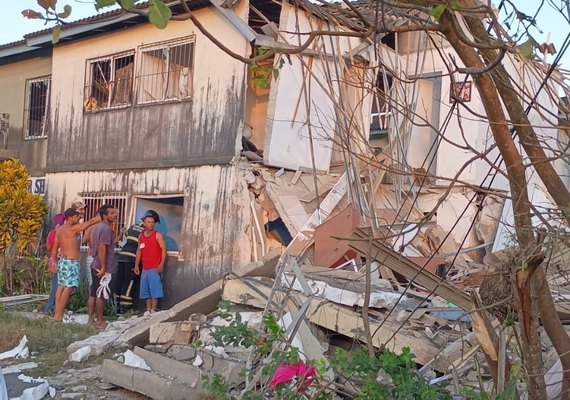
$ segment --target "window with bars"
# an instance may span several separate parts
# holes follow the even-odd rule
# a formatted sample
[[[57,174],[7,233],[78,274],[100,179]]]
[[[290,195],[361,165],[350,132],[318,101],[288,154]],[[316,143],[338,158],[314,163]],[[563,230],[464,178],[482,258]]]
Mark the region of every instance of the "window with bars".
[[[163,42],[141,47],[139,53],[139,63],[137,79],[137,104],[149,104],[170,101],[178,101],[191,98],[191,87],[193,63],[194,41],[193,37],[175,40],[177,41]]]
[[[373,97],[371,117],[370,135],[373,136],[386,135],[388,130],[391,111],[392,106],[390,101],[391,91],[393,84],[393,78],[389,75],[386,74],[381,71],[377,76],[376,85],[376,90]]]
[[[111,205],[118,210],[118,215],[117,219],[113,225],[113,230],[116,237],[123,228],[126,228],[127,220],[126,216],[127,216],[127,193],[100,193],[102,194],[82,193],[82,199],[86,206],[84,220],[87,221],[96,215],[100,207],[106,204]]]
[[[24,113],[25,117],[24,135],[25,139],[31,139],[47,137],[49,120],[48,122],[49,115],[51,76],[38,78],[27,80],[26,91],[26,100]]]
[[[129,52],[88,60],[86,77],[84,111],[87,112],[95,112],[102,109],[117,108],[131,105],[132,99],[133,76],[135,55],[133,50]]]

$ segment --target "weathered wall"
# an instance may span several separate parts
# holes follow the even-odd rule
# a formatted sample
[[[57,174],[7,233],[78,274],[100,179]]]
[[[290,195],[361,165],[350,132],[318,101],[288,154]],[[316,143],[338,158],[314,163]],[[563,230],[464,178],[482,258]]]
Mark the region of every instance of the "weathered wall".
[[[146,168],[218,163],[227,163],[235,153],[236,139],[241,132],[245,100],[245,65],[221,51],[199,32],[190,21],[177,22],[171,21],[166,29],[161,30],[147,24],[56,47],[53,56],[53,80],[52,113],[53,131],[49,146],[48,167],[50,171],[67,171],[124,168]],[[192,79],[192,100],[159,105],[131,106],[124,109],[100,111],[93,114],[83,112],[86,60],[137,48],[141,45],[155,43],[191,35],[195,35],[194,67]],[[218,12],[209,8],[196,11],[196,16],[213,35],[223,39],[225,45],[240,54],[246,54],[247,42]],[[246,10],[243,4],[237,11],[245,19]]]
[[[291,56],[284,64],[280,71],[278,79],[272,82],[269,98],[265,145],[264,162],[268,165],[293,169],[314,167],[311,152],[314,152],[314,163],[317,170],[328,171],[331,161],[333,142],[337,129],[337,117],[333,100],[344,103],[345,99],[341,96],[342,67],[338,65],[338,57],[357,46],[359,42],[356,38],[339,38],[321,37],[309,49],[318,48],[315,56],[308,54]],[[283,4],[279,27],[282,35],[279,40],[297,45],[307,39],[305,33],[320,29],[335,29],[324,25],[313,18],[309,18],[302,10],[296,10],[291,4]],[[300,36],[293,32],[302,32]]]
[[[47,138],[25,140],[23,131],[26,90],[26,80],[51,75],[51,57],[40,57],[22,61],[11,64],[0,65],[0,113],[10,113],[10,128],[8,138],[8,149],[19,151],[20,159],[26,166],[31,176],[42,176],[46,165],[47,145]]]
[[[48,203],[52,205],[53,212],[60,212],[80,193],[126,192],[129,196],[127,203],[130,210],[134,207],[137,195],[178,194],[184,197],[184,206],[180,248],[180,256],[169,256],[164,275],[165,287],[167,295],[162,307],[168,307],[189,296],[217,279],[225,272],[249,262],[251,258],[251,244],[245,231],[250,220],[249,193],[243,177],[244,167],[233,166],[209,166],[131,171],[119,171],[48,173]]]

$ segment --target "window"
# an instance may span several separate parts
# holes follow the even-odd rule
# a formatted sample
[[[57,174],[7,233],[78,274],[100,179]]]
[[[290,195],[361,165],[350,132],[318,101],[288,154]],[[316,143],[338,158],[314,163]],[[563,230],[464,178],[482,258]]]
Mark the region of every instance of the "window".
[[[150,209],[155,210],[158,214],[160,218],[160,223],[155,224],[155,229],[163,234],[168,252],[180,252],[179,246],[182,227],[184,201],[184,197],[179,195],[171,196],[148,197],[137,197],[136,202],[134,222],[139,222],[146,211]]]
[[[191,89],[194,43],[193,38],[186,38],[175,41],[165,42],[141,47],[137,80],[137,104],[148,104],[169,101],[185,100],[191,98]]]
[[[134,51],[90,60],[87,63],[84,112],[95,112],[99,110],[126,106],[130,105],[132,101],[132,89],[134,65]]]
[[[369,142],[374,147],[382,147],[387,138],[391,111],[391,107],[390,94],[393,82],[393,78],[382,71],[380,71],[377,77],[376,84],[376,89],[373,95]]]
[[[33,79],[27,81],[26,107],[24,111],[25,118],[24,135],[25,139],[29,139],[42,138],[47,136],[48,128],[50,88],[51,84],[51,76]]]
[[[121,230],[126,227],[126,217],[127,213],[126,204],[127,197],[126,193],[106,193],[98,194],[83,193],[81,196],[86,206],[86,208],[84,220],[87,221],[95,216],[101,206],[105,204],[111,205],[118,210],[118,216],[116,221],[113,225],[113,229],[116,237]]]

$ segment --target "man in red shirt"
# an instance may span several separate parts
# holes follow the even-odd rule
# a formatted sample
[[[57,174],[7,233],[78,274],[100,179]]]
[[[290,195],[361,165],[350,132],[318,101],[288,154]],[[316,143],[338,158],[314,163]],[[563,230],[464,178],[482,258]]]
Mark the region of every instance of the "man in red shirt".
[[[164,238],[162,234],[154,229],[156,223],[160,222],[158,214],[153,210],[147,210],[142,219],[145,230],[139,235],[139,245],[136,254],[134,272],[137,276],[141,273],[138,265],[142,262],[142,273],[140,283],[140,298],[146,300],[146,310],[151,313],[157,311],[158,299],[163,298],[164,294],[162,285],[161,276],[166,258],[166,246]]]

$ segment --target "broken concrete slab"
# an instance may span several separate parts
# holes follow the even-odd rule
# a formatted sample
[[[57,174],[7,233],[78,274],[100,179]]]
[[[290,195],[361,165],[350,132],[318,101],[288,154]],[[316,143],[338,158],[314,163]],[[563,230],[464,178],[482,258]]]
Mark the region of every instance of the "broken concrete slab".
[[[135,392],[140,393],[156,400],[203,400],[206,392],[170,378],[161,376],[153,372],[126,366],[118,362],[110,360],[104,360],[101,375],[102,379],[113,384]]]
[[[193,337],[197,335],[199,327],[195,324],[188,322],[166,322],[164,323],[158,323],[151,326],[149,333],[149,343],[154,344],[187,344],[191,342]]]
[[[72,354],[84,347],[91,347],[89,355],[92,356],[97,356],[102,354],[114,345],[115,341],[123,334],[123,332],[134,326],[138,326],[141,322],[145,320],[145,317],[133,317],[128,319],[116,321],[108,324],[105,330],[95,335],[83,340],[77,341],[69,345],[67,349],[68,354]]]
[[[142,358],[151,369],[154,372],[164,376],[173,378],[178,381],[183,383],[189,385],[196,390],[201,390],[203,378],[212,375],[207,372],[189,364],[174,360],[166,356],[165,356],[151,352],[139,347],[134,347],[134,354]]]
[[[149,319],[127,331],[118,339],[118,344],[144,345],[149,342],[149,335],[150,327],[158,323],[185,320],[195,313],[209,314],[214,311],[221,300],[222,292],[223,280],[219,280],[190,297],[177,304],[169,310],[153,314]],[[241,276],[260,276],[273,277],[275,274],[275,267],[280,255],[278,251],[271,251],[260,260],[249,264],[236,270],[235,273]]]
[[[375,347],[385,347],[399,354],[404,347],[409,347],[416,356],[416,362],[424,364],[432,360],[440,350],[426,335],[418,337],[408,334],[405,329],[399,329],[400,325],[389,321],[377,322],[371,321],[370,326],[371,332],[375,332],[372,341]],[[346,307],[318,299],[312,299],[307,316],[310,322],[322,327],[365,342],[364,331],[364,324],[361,315]],[[223,294],[224,299],[240,304],[245,304],[263,309],[267,302],[266,297],[271,293],[271,288],[259,283],[254,290],[243,282],[236,280],[226,281]],[[308,298],[301,294],[288,294],[283,291],[277,290],[274,294],[274,301],[279,304],[286,304],[289,300],[297,304],[301,304]]]

